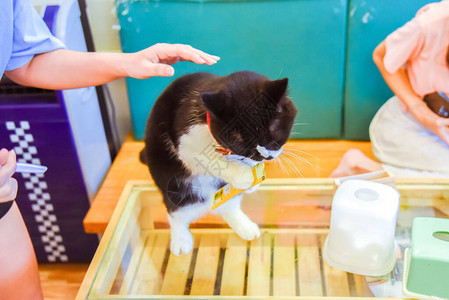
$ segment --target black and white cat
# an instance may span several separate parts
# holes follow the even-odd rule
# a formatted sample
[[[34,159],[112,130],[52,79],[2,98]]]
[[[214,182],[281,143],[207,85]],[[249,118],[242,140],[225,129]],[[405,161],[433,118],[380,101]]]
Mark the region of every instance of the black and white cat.
[[[151,174],[156,184],[162,193],[171,229],[171,251],[176,255],[189,253],[193,246],[193,239],[189,229],[189,223],[210,211],[210,196],[228,183],[239,189],[248,189],[253,183],[252,166],[263,160],[272,160],[281,154],[282,148],[289,136],[297,111],[291,99],[287,95],[288,78],[272,81],[262,75],[247,71],[241,71],[222,77],[207,73],[196,73],[183,76],[173,81],[157,99],[148,118],[145,131],[145,147],[140,154],[141,161],[148,165]],[[243,213],[240,207],[242,195],[240,194],[213,211],[221,216],[242,239],[251,240],[261,236],[258,226]]]

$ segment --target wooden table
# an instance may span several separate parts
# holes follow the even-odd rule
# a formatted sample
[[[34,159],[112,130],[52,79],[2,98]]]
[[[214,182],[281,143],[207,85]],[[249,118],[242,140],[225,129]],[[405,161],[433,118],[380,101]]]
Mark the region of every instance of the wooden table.
[[[84,220],[84,228],[87,233],[103,233],[105,230],[115,208],[118,200],[126,183],[131,180],[146,180],[153,182],[151,178],[147,167],[139,162],[139,153],[143,146],[143,142],[133,140],[129,137],[124,143],[105,178]],[[287,165],[287,171],[283,171],[279,164],[271,162],[267,164],[267,173],[269,178],[302,177],[308,178],[321,177],[328,177],[331,172],[336,168],[342,156],[348,149],[355,148],[360,150],[370,157],[374,158],[371,148],[370,142],[360,141],[326,140],[299,140],[294,141],[290,141],[283,147],[288,151],[301,156],[304,160],[297,159],[294,163],[301,175],[292,168]]]
[[[205,222],[203,218],[191,224],[190,229],[193,236],[193,249],[188,254],[177,256],[170,252],[170,231],[160,193],[155,186],[147,181],[128,181],[125,187],[80,288],[76,299],[228,299],[229,295],[241,300],[246,296],[257,296],[264,300],[271,295],[277,299],[283,296],[291,299],[323,299],[329,297],[340,297],[335,299],[344,299],[373,296],[365,278],[328,265],[323,256],[325,240],[330,228],[331,206],[335,189],[334,180],[326,178],[286,179],[277,178],[266,180],[255,193],[245,195],[245,199],[242,203],[242,210],[261,228],[261,237],[249,242],[241,239],[218,217]],[[404,263],[403,251],[411,242],[404,236],[409,236],[413,219],[419,216],[430,216],[449,219],[449,180],[441,178],[395,178],[395,186],[401,196],[397,227],[401,237],[397,241],[400,246],[396,268],[401,268]],[[392,281],[400,280],[396,271]],[[353,224],[351,219],[347,226]]]

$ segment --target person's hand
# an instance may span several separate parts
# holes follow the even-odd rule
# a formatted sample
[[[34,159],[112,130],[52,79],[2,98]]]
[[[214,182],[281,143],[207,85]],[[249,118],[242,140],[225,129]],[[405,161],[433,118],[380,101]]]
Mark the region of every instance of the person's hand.
[[[439,116],[429,109],[427,105],[423,102],[409,109],[410,113],[425,127],[433,132],[442,139],[445,143],[449,145],[449,118],[443,118]]]
[[[204,64],[211,65],[216,63],[221,58],[203,52],[188,45],[178,44],[157,44],[138,52],[129,54],[129,60],[126,62],[124,67],[128,76],[139,79],[143,79],[155,76],[163,76],[165,77],[174,75],[174,68],[170,66],[177,63],[179,61],[190,61],[199,64]]]
[[[16,155],[13,150],[9,151],[5,149],[1,149],[0,154],[0,166],[1,164],[0,173],[0,202],[4,202],[15,199],[17,192],[17,181],[11,177],[14,173],[16,168]]]

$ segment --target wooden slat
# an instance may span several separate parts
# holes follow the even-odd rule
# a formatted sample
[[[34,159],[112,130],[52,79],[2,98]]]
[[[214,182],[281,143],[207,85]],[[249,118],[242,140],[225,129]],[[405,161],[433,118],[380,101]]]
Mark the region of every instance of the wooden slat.
[[[151,250],[154,243],[156,239],[156,234],[152,233],[149,233],[144,244],[140,259],[140,263],[138,264],[136,272],[135,279],[132,286],[131,294],[142,294],[145,288],[145,282],[151,280],[151,278],[156,278],[160,275],[154,264],[151,258]]]
[[[141,226],[142,230],[147,230],[154,229],[154,224],[152,216],[150,207],[147,205],[142,205],[142,209],[140,213],[139,220],[139,225]]]
[[[105,294],[109,293],[117,275],[126,250],[135,234],[140,234],[140,230],[138,229],[137,218],[139,205],[133,205],[135,206],[123,213],[121,220],[125,220],[122,226],[117,228],[115,237],[111,241],[110,245],[108,245],[109,249],[114,249],[114,252],[110,252],[110,256],[106,256],[103,267],[99,270],[93,286],[94,293]]]
[[[338,297],[346,297],[350,296],[349,284],[348,283],[347,273],[339,269],[330,266],[323,260],[323,266],[326,284],[326,288],[327,296]],[[321,249],[326,238],[325,234],[320,236],[321,244]]]
[[[87,272],[84,278],[78,293],[75,298],[78,299],[85,299],[90,292],[95,293],[94,284],[94,280],[101,273],[99,269],[101,264],[105,263],[105,259],[104,256],[108,248],[114,245],[110,246],[112,240],[117,233],[118,235],[118,230],[116,227],[120,220],[126,212],[123,211],[127,205],[132,205],[136,199],[132,197],[133,182],[129,182],[124,188],[117,205],[116,209],[113,214],[111,220],[111,225],[105,232],[102,238],[95,254],[90,264]]]
[[[137,272],[138,268],[141,263],[141,258],[143,250],[145,246],[146,241],[148,237],[148,232],[146,231],[140,234],[140,238],[138,239],[136,244],[132,252],[132,256],[124,277],[119,293],[120,295],[131,294],[132,288]]]
[[[295,248],[295,235],[277,235],[274,237],[273,262],[273,296],[295,296],[296,294]]]
[[[354,285],[353,289],[355,293],[356,294],[352,296],[360,297],[363,297],[372,296],[367,283],[365,276],[356,274],[352,274],[354,281]]]
[[[259,239],[250,242],[250,253],[248,271],[247,294],[249,296],[268,296],[270,293],[270,279],[271,257],[271,247],[272,235],[268,233],[264,233]]]
[[[162,285],[161,292],[162,295],[183,295],[185,290],[189,269],[191,263],[192,257],[192,251],[185,255],[176,256],[171,253],[169,258],[165,275]]]
[[[220,250],[220,236],[212,234],[205,234],[200,237],[201,239],[199,245],[195,268],[191,290],[190,295],[214,295],[214,290],[216,277]]]
[[[298,268],[300,292],[300,296],[322,296],[322,286],[319,251],[317,235],[313,234],[300,234],[297,236],[298,252]]]
[[[138,270],[133,288],[133,294],[146,295],[152,295],[159,294],[162,282],[162,278],[161,269],[166,252],[168,248],[169,234],[159,234],[156,235],[150,234],[145,245],[145,247],[142,254],[141,263]]]
[[[329,231],[329,229],[315,228],[279,228],[281,229],[273,228],[268,228],[260,230],[262,235],[267,234],[275,235],[294,234],[327,234]],[[190,230],[193,235],[209,234],[224,235],[228,234],[232,234],[235,232],[229,228],[195,228]],[[154,232],[162,232],[169,233],[169,229],[158,229]]]
[[[222,278],[221,282],[221,286],[220,295],[230,295],[239,296],[243,295],[245,276],[245,271],[247,256],[247,241],[245,241],[240,238],[235,234],[230,234],[228,237],[224,261]]]
[[[447,215],[444,217],[449,218],[449,206],[438,206],[437,208],[445,214]]]

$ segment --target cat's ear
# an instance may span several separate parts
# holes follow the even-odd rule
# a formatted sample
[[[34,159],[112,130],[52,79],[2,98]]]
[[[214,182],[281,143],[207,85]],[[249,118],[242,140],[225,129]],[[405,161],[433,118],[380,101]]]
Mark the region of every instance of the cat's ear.
[[[287,91],[288,83],[288,78],[284,78],[284,79],[275,80],[267,82],[265,87],[266,91],[266,92],[274,101],[278,102]]]
[[[208,111],[212,112],[214,115],[218,116],[222,115],[225,111],[227,106],[227,100],[221,92],[213,93],[215,92],[204,92],[199,95],[201,96],[200,97],[201,101]]]

